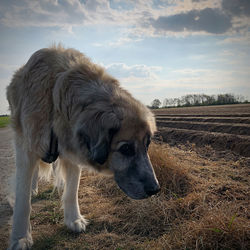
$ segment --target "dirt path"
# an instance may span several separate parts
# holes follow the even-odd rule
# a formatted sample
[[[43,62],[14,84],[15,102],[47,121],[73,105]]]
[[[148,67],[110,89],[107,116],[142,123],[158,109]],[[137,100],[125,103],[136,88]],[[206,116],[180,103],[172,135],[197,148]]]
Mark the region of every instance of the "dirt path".
[[[1,235],[4,231],[6,234],[6,230],[9,230],[10,220],[12,214],[12,210],[8,203],[6,197],[9,185],[9,177],[13,174],[14,170],[14,163],[15,161],[13,145],[12,140],[13,136],[12,132],[10,128],[1,128],[0,131],[0,233]]]

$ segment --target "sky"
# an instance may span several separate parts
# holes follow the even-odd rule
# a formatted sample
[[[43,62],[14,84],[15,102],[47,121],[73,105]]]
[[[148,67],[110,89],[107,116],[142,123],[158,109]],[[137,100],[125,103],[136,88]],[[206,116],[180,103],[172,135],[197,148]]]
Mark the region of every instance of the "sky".
[[[37,50],[59,42],[67,48],[74,48],[79,50],[89,57],[93,62],[101,65],[106,68],[108,72],[118,79],[123,87],[131,92],[138,99],[148,106],[156,97],[162,101],[166,98],[180,97],[187,94],[196,94],[201,93],[208,94],[231,93],[250,98],[250,0],[109,0],[0,0],[0,114],[9,113],[6,97],[6,86],[10,83],[13,73],[21,66],[26,63],[29,57]]]

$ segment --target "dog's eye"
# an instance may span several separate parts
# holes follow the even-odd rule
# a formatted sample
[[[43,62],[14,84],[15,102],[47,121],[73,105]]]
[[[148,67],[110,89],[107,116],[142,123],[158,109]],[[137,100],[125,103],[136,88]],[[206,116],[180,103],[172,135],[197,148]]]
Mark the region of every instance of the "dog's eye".
[[[119,152],[126,156],[131,156],[135,155],[135,150],[133,145],[128,143],[125,144],[124,144],[119,148]]]

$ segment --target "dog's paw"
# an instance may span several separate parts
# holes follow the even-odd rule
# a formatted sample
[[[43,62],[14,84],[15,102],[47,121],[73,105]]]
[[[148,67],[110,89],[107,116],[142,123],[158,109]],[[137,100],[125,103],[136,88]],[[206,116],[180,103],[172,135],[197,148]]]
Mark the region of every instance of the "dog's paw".
[[[71,221],[66,221],[65,223],[66,225],[70,230],[74,232],[79,233],[86,230],[86,226],[88,225],[88,221],[81,216],[81,217],[75,220]]]
[[[33,241],[31,237],[25,237],[23,238],[22,238],[18,240],[12,241],[10,247],[9,246],[8,250],[26,250],[31,249],[32,245],[33,245]]]

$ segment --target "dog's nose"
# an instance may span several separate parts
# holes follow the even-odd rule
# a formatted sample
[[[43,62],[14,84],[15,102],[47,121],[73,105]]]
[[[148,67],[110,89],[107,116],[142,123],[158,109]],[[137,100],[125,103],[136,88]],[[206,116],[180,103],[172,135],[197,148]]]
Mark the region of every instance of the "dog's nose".
[[[150,196],[154,195],[160,191],[160,187],[158,187],[156,188],[151,190],[147,190],[146,193],[149,197]]]

